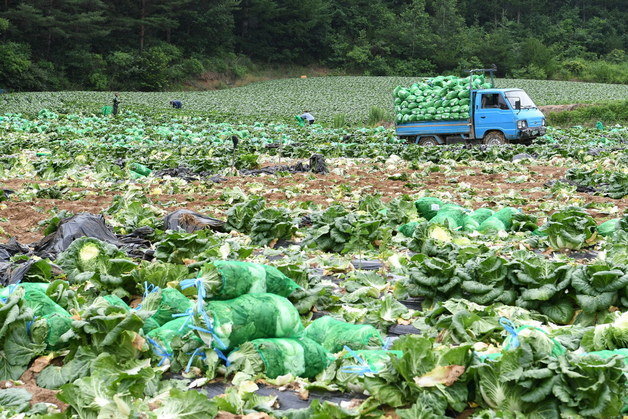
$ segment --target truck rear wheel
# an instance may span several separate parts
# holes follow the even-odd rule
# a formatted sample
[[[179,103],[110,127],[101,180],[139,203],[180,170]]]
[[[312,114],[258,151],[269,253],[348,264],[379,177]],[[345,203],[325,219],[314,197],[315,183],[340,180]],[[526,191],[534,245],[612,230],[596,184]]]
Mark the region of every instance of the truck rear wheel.
[[[434,146],[438,145],[438,141],[433,137],[424,137],[420,139],[418,144],[422,146]]]
[[[493,146],[494,145],[502,145],[507,143],[506,139],[502,133],[498,131],[491,131],[484,136],[483,141],[484,144]]]

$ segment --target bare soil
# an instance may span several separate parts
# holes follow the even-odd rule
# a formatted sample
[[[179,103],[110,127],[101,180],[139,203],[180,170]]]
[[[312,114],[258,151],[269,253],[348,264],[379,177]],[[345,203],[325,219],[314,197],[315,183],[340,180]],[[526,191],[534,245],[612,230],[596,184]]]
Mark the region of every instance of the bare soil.
[[[50,364],[50,358],[46,357],[39,357],[33,361],[29,369],[28,368],[20,378],[21,385],[10,381],[0,381],[0,388],[22,388],[31,393],[32,397],[30,402],[31,406],[37,403],[47,403],[56,405],[61,411],[65,411],[67,409],[68,405],[60,401],[56,395],[60,392],[57,390],[52,390],[39,387],[36,383],[37,376],[44,368]]]
[[[523,173],[505,172],[490,174],[482,173],[482,169],[468,166],[458,167],[454,173],[433,172],[426,176],[415,170],[403,170],[409,177],[417,180],[406,181],[389,179],[393,172],[379,167],[352,167],[344,170],[342,174],[314,175],[310,173],[298,173],[284,177],[273,175],[231,177],[225,182],[216,185],[206,194],[166,194],[149,196],[155,205],[169,212],[183,208],[198,211],[217,218],[223,218],[229,206],[219,198],[225,188],[239,187],[246,192],[262,195],[271,206],[273,201],[310,202],[325,207],[338,203],[347,203],[355,201],[355,194],[381,194],[384,202],[404,194],[415,194],[421,191],[433,191],[448,192],[452,194],[452,202],[460,201],[457,183],[468,183],[478,198],[482,198],[480,205],[495,205],[495,197],[509,193],[526,201],[517,207],[531,213],[539,211],[540,205],[551,198],[549,189],[544,187],[545,182],[562,178],[568,168],[545,165],[528,165],[525,181],[516,184],[512,180]],[[50,217],[50,209],[65,210],[75,213],[83,212],[98,213],[108,208],[117,192],[113,192],[102,195],[90,195],[76,201],[53,199],[37,199],[23,203],[14,196],[0,204],[0,217],[7,221],[0,221],[0,226],[4,231],[3,238],[16,237],[20,242],[27,243],[38,241],[43,237],[42,228],[38,223]],[[628,200],[620,200],[584,193],[575,193],[585,204],[609,202],[618,207],[621,213],[628,208]],[[19,179],[8,179],[0,182],[4,187],[19,190],[32,182]],[[608,215],[589,210],[590,214],[600,222],[609,219]]]

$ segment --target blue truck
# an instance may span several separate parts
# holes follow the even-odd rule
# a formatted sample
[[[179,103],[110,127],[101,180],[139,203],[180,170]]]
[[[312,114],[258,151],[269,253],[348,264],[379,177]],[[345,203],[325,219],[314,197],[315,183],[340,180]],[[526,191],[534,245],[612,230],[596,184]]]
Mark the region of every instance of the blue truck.
[[[404,139],[408,142],[426,146],[456,143],[476,143],[480,142],[489,145],[499,145],[509,143],[530,143],[533,139],[545,134],[546,130],[545,117],[524,90],[515,88],[495,88],[475,90],[470,88],[469,118],[458,120],[409,122],[396,125],[396,133],[398,137]],[[471,74],[482,71],[490,72],[492,81],[494,69],[482,69],[480,70],[469,70]]]

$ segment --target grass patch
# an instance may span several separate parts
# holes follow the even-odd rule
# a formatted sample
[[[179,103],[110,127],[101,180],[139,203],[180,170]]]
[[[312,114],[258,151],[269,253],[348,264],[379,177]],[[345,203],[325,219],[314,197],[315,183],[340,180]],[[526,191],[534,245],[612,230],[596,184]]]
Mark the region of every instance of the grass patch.
[[[570,111],[551,112],[547,117],[547,124],[555,126],[592,125],[600,121],[606,125],[620,124],[624,125],[628,123],[628,100],[612,102],[581,107]]]
[[[331,126],[334,128],[343,128],[347,126],[348,126],[347,117],[345,114],[335,114],[333,118]]]
[[[390,111],[381,108],[376,106],[372,106],[369,110],[368,117],[367,121],[369,125],[373,126],[385,122],[391,122],[393,119]]]

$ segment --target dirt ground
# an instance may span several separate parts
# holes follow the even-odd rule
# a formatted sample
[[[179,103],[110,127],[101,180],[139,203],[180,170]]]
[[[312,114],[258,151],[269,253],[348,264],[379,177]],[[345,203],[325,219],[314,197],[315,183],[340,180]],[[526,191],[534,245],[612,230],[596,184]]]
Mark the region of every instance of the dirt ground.
[[[528,171],[523,181],[513,181],[520,173],[514,172],[487,174],[474,167],[457,167],[454,173],[432,172],[427,177],[417,170],[403,170],[410,180],[392,180],[388,178],[395,173],[384,168],[365,168],[357,167],[345,168],[342,173],[332,173],[324,175],[316,175],[309,173],[298,173],[285,177],[274,175],[229,177],[227,181],[215,185],[206,195],[163,194],[149,196],[155,205],[169,211],[184,208],[198,211],[220,219],[228,207],[219,197],[226,188],[240,187],[243,191],[263,196],[269,205],[274,201],[311,202],[325,207],[337,203],[355,202],[356,198],[353,194],[381,194],[383,200],[387,201],[403,194],[416,194],[422,191],[451,192],[453,202],[461,201],[457,197],[460,193],[457,184],[466,183],[482,201],[482,205],[495,205],[495,196],[507,194],[523,199],[523,204],[516,206],[527,212],[533,213],[539,211],[539,206],[550,197],[550,190],[544,186],[545,182],[562,178],[567,169],[563,167],[532,165],[526,167]],[[106,194],[90,195],[75,201],[56,199],[36,199],[22,203],[13,195],[7,201],[0,203],[0,226],[4,240],[15,236],[21,243],[31,243],[43,238],[42,227],[37,223],[50,218],[52,209],[69,211],[75,213],[83,212],[98,213],[109,207],[117,191]],[[584,193],[575,193],[585,204],[610,202],[622,212],[628,208],[628,200],[620,200]],[[0,180],[0,187],[16,190],[26,187],[33,182],[21,179]],[[590,209],[590,214],[601,222],[609,218],[609,216]],[[36,182],[50,186],[53,182]]]

